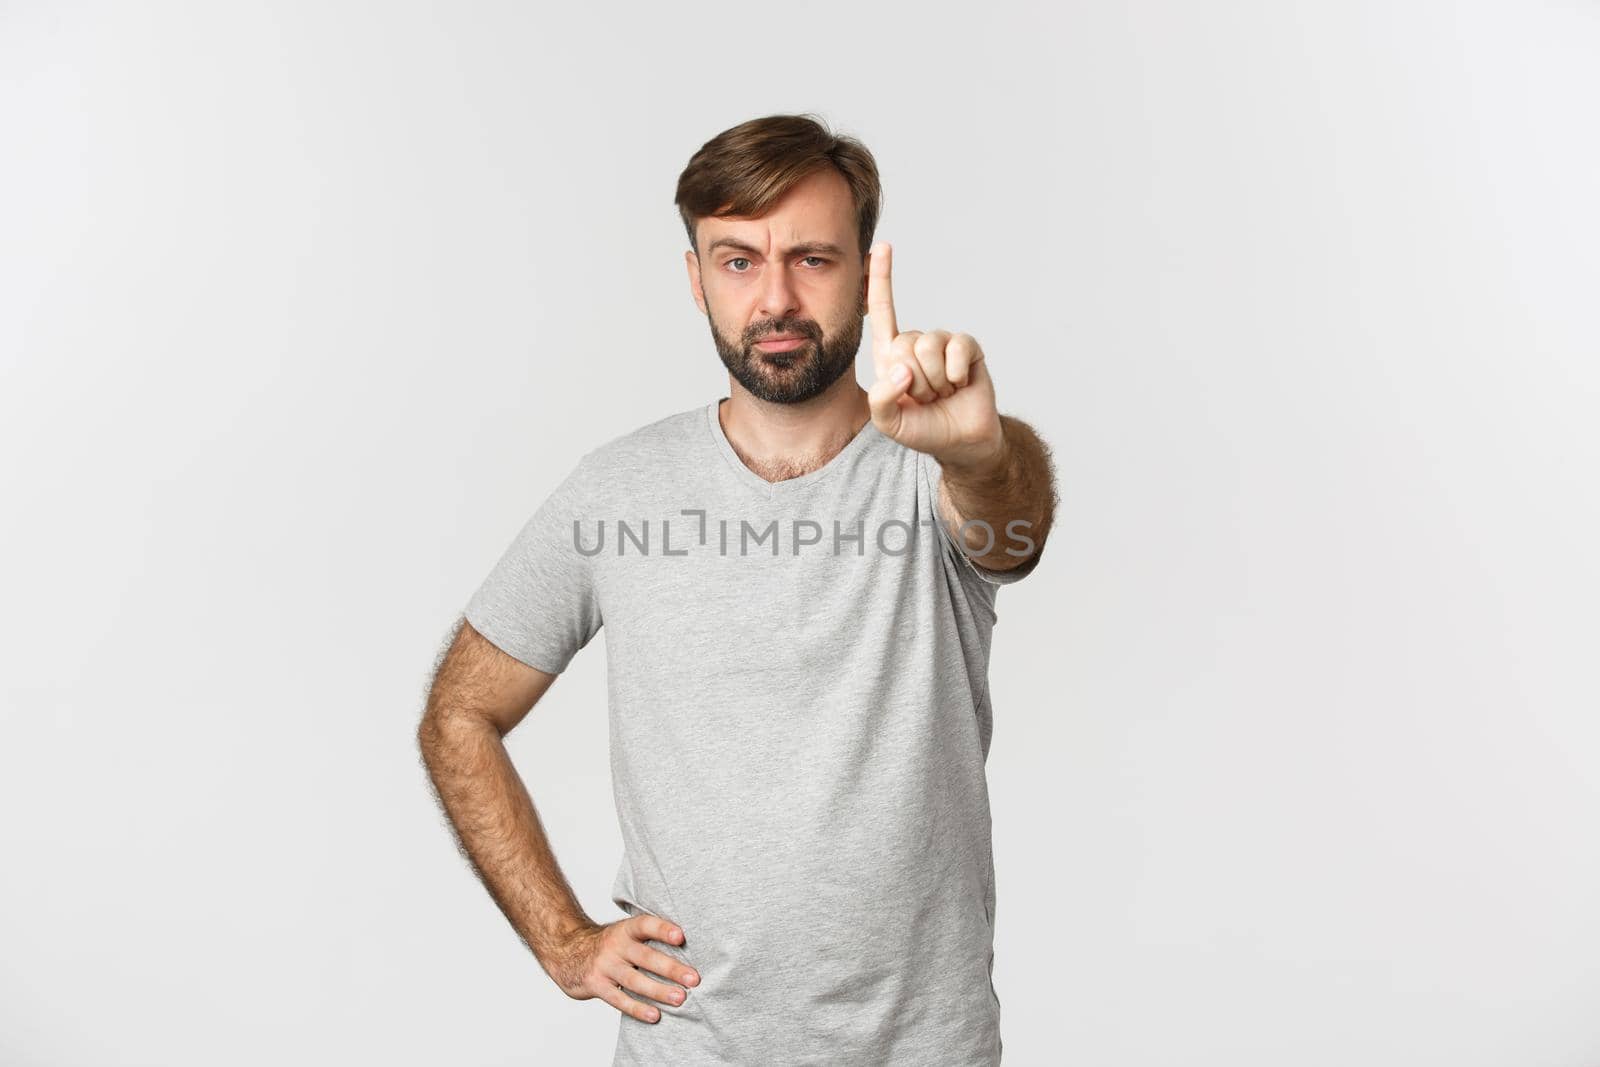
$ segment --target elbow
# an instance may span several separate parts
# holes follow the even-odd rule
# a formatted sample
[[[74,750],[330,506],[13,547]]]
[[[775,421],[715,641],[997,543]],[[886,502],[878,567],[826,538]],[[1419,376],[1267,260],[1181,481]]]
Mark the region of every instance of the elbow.
[[[439,755],[452,746],[460,735],[465,717],[460,711],[434,701],[430,701],[422,716],[415,733],[416,745],[425,762],[432,766]]]
[[[489,717],[462,703],[430,701],[415,731],[416,744],[424,759],[430,763],[440,754],[485,737],[500,740],[503,735]]]

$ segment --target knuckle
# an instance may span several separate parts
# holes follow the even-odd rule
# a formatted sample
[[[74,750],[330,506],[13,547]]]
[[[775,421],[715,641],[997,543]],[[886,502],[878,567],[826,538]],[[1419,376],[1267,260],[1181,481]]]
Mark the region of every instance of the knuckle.
[[[665,953],[655,952],[645,961],[650,969],[661,975],[670,975],[675,974],[683,970],[683,962]]]
[[[618,989],[618,996],[622,1002],[625,1010],[634,1017],[647,1022],[654,1022],[657,1011],[652,1005],[647,1004],[633,996],[626,989]]]
[[[619,987],[615,987],[605,998],[607,1002],[622,1013],[638,1018],[643,1018],[640,1014],[640,1005],[623,990]]]
[[[647,978],[642,969],[639,973],[639,983],[641,987],[641,993],[655,1000],[674,1003],[679,1003],[679,987],[652,977]]]
[[[589,964],[585,977],[586,984],[593,989],[602,990],[619,985],[618,981],[614,976],[616,972],[616,957],[610,953],[598,953]]]

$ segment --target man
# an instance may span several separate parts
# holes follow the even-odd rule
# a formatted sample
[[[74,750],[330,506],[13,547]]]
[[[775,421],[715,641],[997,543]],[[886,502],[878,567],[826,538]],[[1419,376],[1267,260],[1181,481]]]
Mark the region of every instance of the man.
[[[999,1002],[992,984],[995,891],[985,770],[993,719],[986,677],[996,590],[1035,569],[1056,505],[1048,451],[1024,422],[998,414],[985,351],[964,332],[899,330],[892,300],[890,246],[872,244],[881,191],[870,152],[804,116],[771,116],[732,127],[699,149],[680,178],[676,200],[689,236],[689,286],[729,375],[729,396],[660,419],[589,451],[531,517],[471,599],[435,679],[418,739],[439,798],[480,878],[551,978],[573,999],[600,998],[622,1012],[614,1064],[992,1064],[1000,1061]],[[627,917],[605,924],[587,918],[559,869],[502,740],[605,624],[614,790],[625,849],[612,896]],[[869,316],[875,384],[864,391],[850,372]]]

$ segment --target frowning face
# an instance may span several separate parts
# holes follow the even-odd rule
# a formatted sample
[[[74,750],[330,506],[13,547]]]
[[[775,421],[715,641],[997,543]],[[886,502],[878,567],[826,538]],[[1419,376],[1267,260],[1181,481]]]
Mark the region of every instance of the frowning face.
[[[726,216],[703,218],[697,223],[697,243],[702,253],[686,252],[691,288],[698,306],[707,316],[720,358],[736,380],[757,398],[776,403],[800,403],[821,394],[853,367],[862,336],[865,307],[865,264],[859,248],[853,202],[845,179],[831,168],[814,172],[795,186],[766,215],[756,218]]]

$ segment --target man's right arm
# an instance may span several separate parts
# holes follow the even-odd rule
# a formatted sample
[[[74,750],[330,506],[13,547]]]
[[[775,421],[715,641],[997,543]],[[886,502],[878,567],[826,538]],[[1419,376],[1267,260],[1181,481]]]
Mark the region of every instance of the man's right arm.
[[[498,648],[464,619],[433,680],[417,739],[437,796],[453,827],[460,848],[509,922],[560,989],[573,999],[600,999],[642,1022],[659,1022],[661,1010],[641,997],[680,1006],[699,973],[648,944],[652,940],[683,946],[684,932],[667,918],[645,913],[600,925],[586,915],[557,863],[528,792],[510,760],[503,740],[547,691],[558,676],[532,667]],[[645,976],[641,967],[684,984],[664,983]]]
[[[549,973],[551,955],[577,931],[592,925],[557,863],[529,793],[509,758],[503,739],[526,715],[558,677],[523,663],[499,649],[464,620],[434,677],[418,734],[418,744],[438,798],[453,827],[460,848],[511,925]]]

